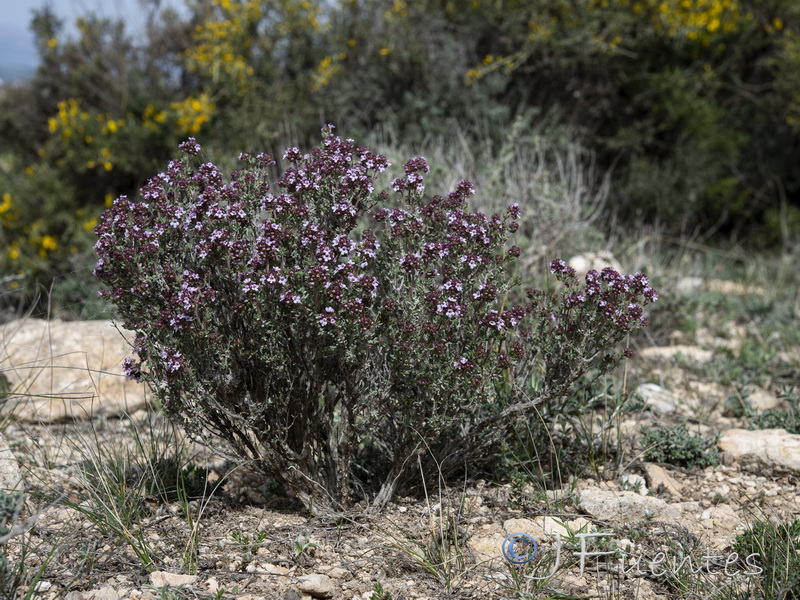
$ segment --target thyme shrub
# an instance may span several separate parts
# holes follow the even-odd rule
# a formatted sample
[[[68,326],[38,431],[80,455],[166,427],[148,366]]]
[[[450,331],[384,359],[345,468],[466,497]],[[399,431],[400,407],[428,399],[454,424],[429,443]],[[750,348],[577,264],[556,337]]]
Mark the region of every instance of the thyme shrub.
[[[196,436],[209,432],[224,438],[238,454],[293,491],[310,508],[321,511],[346,509],[351,500],[351,465],[358,445],[369,442],[388,466],[372,505],[381,508],[425,460],[445,474],[477,456],[535,406],[563,395],[588,370],[608,371],[629,351],[615,347],[631,330],[644,324],[643,306],[657,298],[645,275],[622,276],[611,269],[590,272],[583,283],[562,260],[552,261],[551,270],[562,283],[559,294],[519,290],[511,270],[521,250],[507,242],[518,227],[519,205],[490,216],[467,209],[473,186],[463,179],[448,195],[426,195],[423,179],[429,168],[424,158],[411,158],[385,191],[376,192],[376,178],[390,166],[385,158],[334,135],[328,126],[321,145],[305,155],[293,147],[282,156],[286,167],[272,188],[269,176],[276,163],[269,155],[240,155],[241,168],[226,178],[214,164],[200,162],[201,148],[193,138],[181,145],[184,155],[145,185],[138,200],[121,197],[103,215],[98,230],[96,274],[109,289],[101,293],[115,303],[125,327],[136,332],[132,343],[135,356],[124,363],[128,376],[149,383],[167,411]]]

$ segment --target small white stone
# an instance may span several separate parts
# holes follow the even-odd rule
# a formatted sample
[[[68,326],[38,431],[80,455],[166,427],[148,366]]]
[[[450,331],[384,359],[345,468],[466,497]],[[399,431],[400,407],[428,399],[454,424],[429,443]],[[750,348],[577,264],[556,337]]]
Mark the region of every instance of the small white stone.
[[[628,491],[633,491],[643,496],[648,496],[648,489],[644,477],[637,474],[623,474],[620,479],[621,489]]]
[[[198,578],[197,576],[191,575],[173,573],[162,571],[155,571],[150,574],[150,579],[151,585],[158,588],[166,586],[171,586],[178,587],[184,585],[190,585],[196,582]]]
[[[298,589],[302,592],[307,593],[316,598],[333,598],[336,594],[336,587],[331,579],[327,575],[317,574],[310,574],[299,578]]]
[[[667,390],[656,384],[646,383],[638,386],[634,391],[634,395],[641,397],[647,406],[655,412],[662,414],[674,413],[676,409],[676,403],[672,394]]]
[[[36,584],[34,589],[35,593],[43,593],[48,591],[52,588],[53,584],[47,581],[40,581]]]

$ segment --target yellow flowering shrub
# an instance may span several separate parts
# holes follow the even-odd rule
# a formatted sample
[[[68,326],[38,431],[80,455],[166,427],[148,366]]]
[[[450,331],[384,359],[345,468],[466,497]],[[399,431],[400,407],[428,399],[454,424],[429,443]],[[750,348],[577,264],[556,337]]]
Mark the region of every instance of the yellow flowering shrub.
[[[252,34],[263,15],[261,2],[257,0],[211,0],[208,16],[203,22],[196,26],[193,38],[194,44],[186,52],[186,64],[190,71],[204,75],[215,84],[231,82],[239,93],[246,93],[250,87],[250,79],[254,72],[250,59],[253,38]]]
[[[208,122],[216,107],[214,103],[210,101],[208,92],[204,92],[196,97],[189,97],[181,101],[172,103],[170,108],[176,113],[177,119],[177,125],[181,133],[185,135],[193,135],[198,133],[206,122]]]
[[[341,53],[337,56],[325,56],[315,69],[315,73],[312,77],[311,86],[312,91],[318,91],[327,86],[335,75],[341,71],[341,62],[347,56],[346,53]]]
[[[644,14],[649,18],[650,24],[658,33],[672,37],[683,37],[709,45],[718,33],[731,33],[737,30],[742,19],[752,19],[752,15],[742,12],[739,0],[639,0],[632,3],[628,0],[616,0],[624,6],[630,5],[634,14]]]
[[[211,0],[201,23],[196,26],[193,36],[193,44],[186,52],[186,63],[189,70],[203,76],[210,86],[217,90],[227,85],[233,86],[226,92],[241,95],[252,91],[256,74],[263,74],[265,63],[270,61],[276,48],[285,46],[285,42],[300,35],[317,34],[321,31],[320,17],[322,8],[318,1],[279,0],[274,2],[266,2],[259,0]]]
[[[56,166],[73,168],[79,171],[93,170],[100,171],[110,171],[114,168],[115,158],[111,148],[119,145],[116,140],[121,131],[128,125],[125,118],[115,118],[111,115],[84,110],[80,99],[71,98],[57,103],[57,113],[48,119],[48,131],[50,135],[38,153],[45,160],[52,161]]]

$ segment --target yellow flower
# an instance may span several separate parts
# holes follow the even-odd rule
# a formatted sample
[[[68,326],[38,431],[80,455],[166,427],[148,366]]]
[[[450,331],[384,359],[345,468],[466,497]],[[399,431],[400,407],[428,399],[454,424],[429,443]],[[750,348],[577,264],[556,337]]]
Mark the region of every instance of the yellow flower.
[[[105,161],[103,165],[104,170],[107,171],[111,171],[113,168],[113,166],[111,162],[109,161]]]
[[[391,49],[389,48],[382,48],[379,50],[379,54],[382,56],[386,56],[390,54],[391,53]]]
[[[13,241],[8,249],[8,255],[11,260],[18,260],[21,254],[19,248],[19,244],[17,241]]]
[[[104,203],[106,208],[112,207],[113,203],[113,195],[110,193],[106,193],[104,197]]]
[[[92,231],[97,225],[97,220],[96,218],[92,218],[87,221],[83,223],[83,229],[86,231]]]
[[[48,250],[52,251],[58,249],[57,239],[53,236],[46,234],[41,239],[41,249]]]
[[[2,197],[2,204],[0,204],[0,214],[7,212],[11,207],[11,193],[4,193]]]
[[[193,134],[199,132],[203,124],[209,120],[210,116],[216,107],[215,103],[211,103],[207,92],[203,92],[198,98],[190,97],[180,102],[175,102],[171,104],[171,108],[176,111],[178,118],[178,125],[184,133]]]
[[[48,41],[48,47],[51,48],[55,48],[58,44],[58,42],[56,38],[50,38]]]

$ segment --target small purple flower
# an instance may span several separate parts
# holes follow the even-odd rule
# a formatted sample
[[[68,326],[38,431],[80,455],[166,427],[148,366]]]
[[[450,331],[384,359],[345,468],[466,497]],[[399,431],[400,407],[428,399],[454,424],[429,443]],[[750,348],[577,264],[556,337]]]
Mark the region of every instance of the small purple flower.
[[[185,154],[192,156],[198,156],[201,151],[201,146],[199,145],[194,137],[191,137],[179,145],[179,149]]]
[[[482,283],[479,287],[477,291],[473,293],[473,299],[482,301],[487,302],[491,302],[495,300],[497,292],[497,288],[493,283],[489,282],[487,283]]]
[[[407,176],[418,173],[428,173],[430,169],[425,158],[423,157],[416,157],[418,158],[413,158],[407,161],[404,166],[404,170]]]
[[[565,273],[568,268],[566,262],[562,259],[556,259],[550,262],[550,267],[551,273],[556,274],[561,274]]]
[[[400,265],[407,273],[412,273],[419,269],[422,263],[422,259],[420,254],[417,252],[412,254],[408,254],[402,257],[400,261]]]
[[[123,360],[123,370],[125,374],[127,380],[132,380],[139,381],[142,375],[141,370],[141,363],[129,357],[128,357]]]
[[[464,315],[465,311],[464,307],[458,303],[457,299],[453,297],[447,297],[445,301],[439,303],[436,308],[436,312],[450,319],[455,319]]]
[[[449,279],[443,284],[441,289],[446,292],[460,292],[463,290],[463,286],[460,280],[456,278]]]
[[[320,326],[325,327],[336,323],[336,318],[334,309],[328,305],[323,311],[318,318]]]
[[[182,352],[163,349],[159,355],[162,361],[162,364],[168,373],[173,373],[183,368],[186,364],[181,353]]]
[[[474,362],[469,359],[465,357],[461,357],[455,361],[454,360],[453,366],[456,370],[464,372],[468,372],[474,370],[476,366]]]
[[[290,290],[286,290],[281,297],[281,301],[287,304],[296,305],[301,303],[301,297],[297,294]]]
[[[298,163],[302,161],[303,157],[301,153],[297,147],[291,147],[286,150],[283,157],[286,161],[294,164]]]

